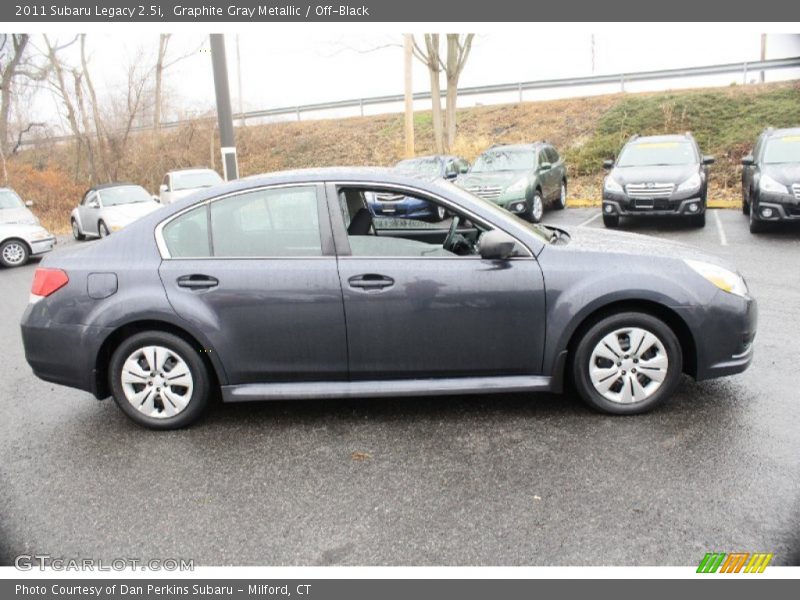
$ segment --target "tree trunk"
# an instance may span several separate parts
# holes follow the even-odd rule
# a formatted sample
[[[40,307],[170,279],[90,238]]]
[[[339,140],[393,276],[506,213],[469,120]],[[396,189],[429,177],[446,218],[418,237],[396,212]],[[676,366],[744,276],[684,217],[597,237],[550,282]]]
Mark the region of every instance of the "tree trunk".
[[[444,132],[441,103],[440,72],[441,70],[439,52],[439,34],[425,34],[430,80],[432,108],[432,124],[434,136],[434,142],[436,153],[441,154],[445,153],[444,140]]]
[[[154,106],[153,111],[153,128],[157,133],[160,129],[162,106],[162,85],[165,59],[168,45],[171,34],[160,34],[157,60],[155,68]]]
[[[8,124],[12,99],[12,93],[13,81],[29,40],[29,34],[6,34],[5,44],[11,44],[9,51],[9,61],[0,74],[0,152],[6,157],[9,153],[9,137]]]
[[[97,149],[106,179],[110,179],[110,174],[107,156],[106,132],[101,117],[95,89],[89,72],[87,59],[85,53],[85,39],[86,35],[82,33],[80,43],[80,51],[83,76],[89,95],[89,99],[91,106],[96,137],[97,139]],[[87,128],[86,135],[90,135],[90,131]],[[88,122],[88,118],[84,124],[85,129]]]
[[[414,131],[414,114],[412,68],[413,54],[413,43],[412,34],[404,34],[404,83],[405,105],[405,158],[413,158],[415,154]]]

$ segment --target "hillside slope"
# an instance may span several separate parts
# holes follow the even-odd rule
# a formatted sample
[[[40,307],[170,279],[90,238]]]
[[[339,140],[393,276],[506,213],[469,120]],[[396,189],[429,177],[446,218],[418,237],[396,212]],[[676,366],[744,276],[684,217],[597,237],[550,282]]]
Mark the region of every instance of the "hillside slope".
[[[601,161],[614,155],[630,135],[693,131],[704,152],[718,157],[712,168],[710,198],[737,201],[739,193],[739,159],[748,151],[762,128],[800,125],[800,82],[785,83],[644,94],[625,94],[469,108],[459,111],[459,138],[453,152],[472,160],[492,143],[546,140],[553,142],[567,157],[571,179],[569,199],[598,200],[602,178]],[[402,114],[355,118],[276,123],[236,129],[241,174],[245,175],[291,168],[348,164],[361,165],[390,165],[402,158],[404,143]],[[26,150],[8,162],[9,183],[25,197],[37,201],[37,211],[47,225],[61,231],[67,227],[68,214],[89,182],[84,159],[69,143]],[[219,169],[219,154],[212,121],[196,121],[178,130],[136,136],[117,166],[115,179],[138,182],[154,192],[165,172],[173,168],[212,164]],[[415,114],[416,149],[419,155],[431,153],[433,145],[430,111]]]

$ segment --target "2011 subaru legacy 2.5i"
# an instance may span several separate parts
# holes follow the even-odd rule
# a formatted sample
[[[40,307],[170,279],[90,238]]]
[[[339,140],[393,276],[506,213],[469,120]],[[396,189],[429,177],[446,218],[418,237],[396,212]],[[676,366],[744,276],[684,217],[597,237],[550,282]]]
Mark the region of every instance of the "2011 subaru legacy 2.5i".
[[[163,430],[184,426],[198,418],[216,389],[224,401],[347,397],[430,396],[466,393],[560,391],[570,383],[590,406],[609,413],[628,414],[650,410],[670,396],[684,372],[700,380],[741,372],[750,364],[757,308],[740,274],[717,258],[690,247],[625,233],[579,228],[569,231],[529,223],[443,180],[425,180],[382,169],[339,168],[276,173],[225,184],[165,207],[94,245],[64,249],[45,259],[35,274],[30,302],[21,323],[26,359],[40,378],[88,391],[100,399],[112,395],[121,409],[138,424]],[[450,217],[439,223],[373,216],[366,202],[373,193],[396,193],[444,206]]]

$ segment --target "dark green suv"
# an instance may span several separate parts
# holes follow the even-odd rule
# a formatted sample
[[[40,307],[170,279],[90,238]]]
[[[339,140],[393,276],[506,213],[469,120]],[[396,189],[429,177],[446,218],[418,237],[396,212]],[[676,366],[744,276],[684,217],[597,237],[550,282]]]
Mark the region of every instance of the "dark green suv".
[[[530,144],[495,145],[481,154],[466,175],[461,176],[455,181],[459,186],[478,196],[491,201],[532,222],[540,222],[546,203],[559,210],[566,206],[567,192],[566,164],[554,147],[544,140]]]

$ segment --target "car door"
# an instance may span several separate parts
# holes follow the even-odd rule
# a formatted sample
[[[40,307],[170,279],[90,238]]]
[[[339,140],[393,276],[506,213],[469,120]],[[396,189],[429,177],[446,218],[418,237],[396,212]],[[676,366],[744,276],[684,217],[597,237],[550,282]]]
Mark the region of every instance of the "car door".
[[[478,256],[442,256],[441,246],[431,244],[421,251],[415,246],[408,252],[385,234],[376,235],[374,230],[363,226],[360,235],[372,235],[367,252],[349,221],[354,209],[339,201],[350,185],[331,185],[326,188],[339,258],[339,272],[345,309],[350,376],[352,380],[537,374],[541,368],[545,327],[543,276],[537,262],[531,255],[500,262],[483,260]],[[384,252],[382,240],[393,250]],[[433,196],[422,196],[429,201],[436,202]],[[449,228],[449,219],[441,225]]]
[[[99,217],[101,206],[101,201],[99,195],[96,191],[92,190],[86,194],[79,208],[79,215],[81,223],[81,228],[83,232],[95,235],[99,235],[98,227]]]
[[[159,226],[157,234],[165,257],[160,268],[160,275],[170,302],[177,314],[203,332],[209,342],[208,351],[217,353],[231,384],[347,379],[347,359],[343,305],[328,215],[320,185],[309,184],[268,187],[231,194],[204,203]]]

